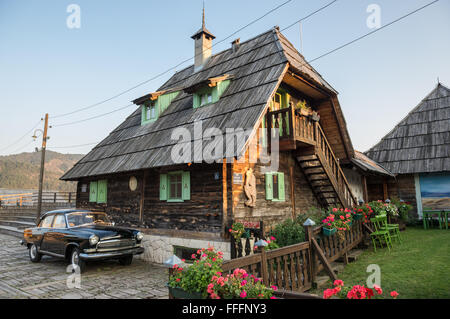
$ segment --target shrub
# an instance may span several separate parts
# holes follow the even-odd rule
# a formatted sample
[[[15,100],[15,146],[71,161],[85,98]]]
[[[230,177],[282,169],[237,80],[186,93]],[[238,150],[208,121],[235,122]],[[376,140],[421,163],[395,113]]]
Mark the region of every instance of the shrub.
[[[383,298],[383,291],[380,287],[375,284],[373,288],[368,288],[363,285],[355,285],[351,287],[345,287],[343,280],[335,280],[333,284],[334,288],[330,289],[326,289],[323,293],[323,298],[327,299],[335,296],[342,299],[370,299],[380,297],[378,298]],[[395,299],[400,295],[395,291],[390,292],[390,296]]]
[[[211,299],[239,299],[237,298],[246,299],[266,299],[273,298],[273,291],[278,288],[274,286],[268,288],[262,283],[260,278],[256,278],[254,275],[250,275],[243,269],[236,268],[233,273],[223,277],[219,271],[214,277],[213,275],[211,282],[207,287],[207,291]]]
[[[193,293],[194,292],[202,293],[205,298],[208,285],[211,281],[212,277],[222,270],[221,269],[223,256],[223,252],[216,252],[212,246],[207,249],[203,248],[196,253],[201,256],[187,270],[183,271],[183,268],[176,265],[174,267],[174,273],[169,280],[169,286],[173,288],[177,287],[181,288],[187,292]],[[195,259],[197,255],[193,254],[191,258]]]
[[[275,237],[278,245],[282,247],[299,243],[305,241],[305,236],[303,223],[309,218],[314,221],[316,225],[320,225],[323,218],[325,214],[324,210],[318,209],[320,208],[311,207],[306,213],[300,214],[297,216],[295,220],[287,219],[282,222],[278,224],[270,231],[269,235]]]

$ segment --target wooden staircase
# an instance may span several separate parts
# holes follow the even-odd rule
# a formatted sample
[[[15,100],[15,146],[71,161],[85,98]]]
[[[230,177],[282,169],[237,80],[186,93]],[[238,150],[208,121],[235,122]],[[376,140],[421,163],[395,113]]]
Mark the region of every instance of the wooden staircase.
[[[334,154],[319,123],[295,111],[292,107],[272,112],[268,112],[268,128],[277,128],[280,132],[280,150],[293,150],[296,157],[316,197],[323,207],[336,206],[340,206],[347,208],[357,205],[356,199],[353,195],[346,178],[340,166],[339,161]]]

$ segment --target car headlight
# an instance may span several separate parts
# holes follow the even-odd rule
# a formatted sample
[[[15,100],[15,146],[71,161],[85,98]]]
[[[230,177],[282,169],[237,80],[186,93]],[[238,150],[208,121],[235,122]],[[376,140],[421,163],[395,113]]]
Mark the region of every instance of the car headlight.
[[[141,241],[144,237],[143,233],[142,232],[138,232],[136,235],[136,237],[137,241]]]
[[[95,235],[91,235],[89,238],[90,245],[94,246],[95,245],[98,243],[99,239],[99,237]]]

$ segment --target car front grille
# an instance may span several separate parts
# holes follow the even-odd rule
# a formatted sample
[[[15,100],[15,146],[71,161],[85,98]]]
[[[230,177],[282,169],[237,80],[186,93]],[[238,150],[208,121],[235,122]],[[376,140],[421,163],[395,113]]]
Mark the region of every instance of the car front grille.
[[[102,251],[114,250],[119,249],[123,249],[133,247],[137,244],[136,243],[135,239],[128,238],[126,239],[116,239],[101,241],[98,242],[97,246],[97,250]]]

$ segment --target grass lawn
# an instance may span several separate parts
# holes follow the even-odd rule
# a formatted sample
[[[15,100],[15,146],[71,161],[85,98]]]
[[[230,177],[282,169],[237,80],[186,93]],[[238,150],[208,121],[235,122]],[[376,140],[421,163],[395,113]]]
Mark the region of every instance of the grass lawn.
[[[426,230],[414,227],[408,227],[406,231],[401,232],[402,245],[395,242],[390,254],[386,248],[378,248],[375,253],[372,246],[361,255],[356,262],[349,263],[342,272],[338,274],[339,279],[343,280],[346,286],[358,284],[366,284],[367,277],[371,274],[366,272],[367,265],[378,264],[381,270],[381,286],[385,296],[389,296],[389,291],[396,290],[399,294],[399,298],[450,298],[450,231],[436,229]],[[321,294],[323,290],[317,293]]]

